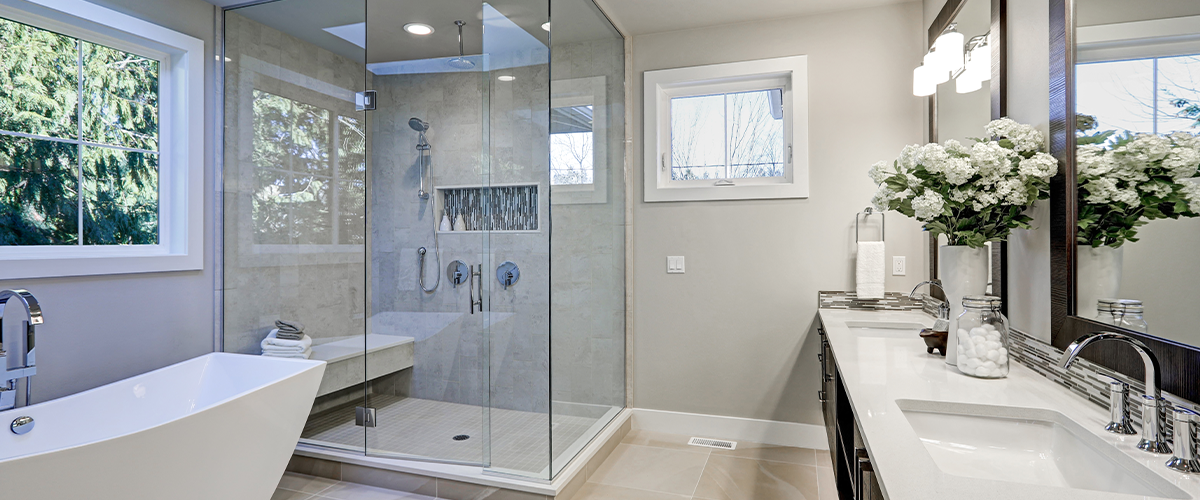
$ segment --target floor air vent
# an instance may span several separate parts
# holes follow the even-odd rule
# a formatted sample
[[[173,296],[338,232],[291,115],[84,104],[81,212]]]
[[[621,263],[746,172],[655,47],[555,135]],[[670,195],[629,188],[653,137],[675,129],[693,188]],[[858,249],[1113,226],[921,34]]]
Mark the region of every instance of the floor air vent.
[[[689,445],[729,450],[735,450],[737,442],[730,441],[693,437],[688,442]]]

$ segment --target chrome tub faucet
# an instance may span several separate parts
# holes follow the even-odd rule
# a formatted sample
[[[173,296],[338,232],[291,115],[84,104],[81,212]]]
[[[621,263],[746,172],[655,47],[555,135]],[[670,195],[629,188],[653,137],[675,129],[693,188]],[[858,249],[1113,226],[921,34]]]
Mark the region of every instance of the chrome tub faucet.
[[[42,311],[37,300],[29,291],[21,289],[0,290],[0,361],[0,391],[0,411],[16,407],[17,382],[25,378],[25,405],[29,405],[31,400],[31,377],[36,374],[35,349],[35,326],[43,323]],[[14,302],[24,307],[7,307]],[[15,322],[19,322],[17,327],[10,326]]]
[[[1103,341],[1115,341],[1128,344],[1136,350],[1145,364],[1145,393],[1142,397],[1142,424],[1141,439],[1136,447],[1148,452],[1162,454],[1171,453],[1171,448],[1164,434],[1165,423],[1161,401],[1161,370],[1157,358],[1147,345],[1135,338],[1112,332],[1099,332],[1085,335],[1077,339],[1067,347],[1058,363],[1061,369],[1068,369],[1078,356],[1081,350],[1094,342]],[[1128,421],[1128,398],[1124,396],[1129,392],[1125,391],[1113,391],[1111,410],[1114,420],[1105,428],[1111,432],[1123,433],[1132,428]]]

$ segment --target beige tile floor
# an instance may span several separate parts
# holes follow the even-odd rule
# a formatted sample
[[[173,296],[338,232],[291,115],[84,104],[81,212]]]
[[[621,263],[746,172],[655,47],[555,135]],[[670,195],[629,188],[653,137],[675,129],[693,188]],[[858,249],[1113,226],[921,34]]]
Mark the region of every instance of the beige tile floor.
[[[736,450],[719,450],[686,445],[690,436],[657,433],[634,430],[590,476],[587,482],[570,500],[837,500],[830,457],[827,451],[739,442]],[[272,500],[423,500],[431,497],[289,473],[283,477]]]
[[[286,473],[281,480],[277,489],[271,500],[434,500],[433,497],[390,490],[346,482],[291,473]]]
[[[830,459],[827,451],[739,442],[736,450],[719,450],[686,445],[690,436],[655,433],[636,430],[630,433],[571,500],[783,500],[837,500]]]

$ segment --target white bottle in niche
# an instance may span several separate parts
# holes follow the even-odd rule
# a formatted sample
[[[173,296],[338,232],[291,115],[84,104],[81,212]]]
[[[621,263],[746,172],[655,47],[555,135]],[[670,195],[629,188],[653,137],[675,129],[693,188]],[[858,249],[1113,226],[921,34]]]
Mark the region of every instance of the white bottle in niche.
[[[450,219],[448,214],[444,214],[441,220],[439,227],[439,231],[446,232],[451,231],[452,227]]]
[[[458,214],[455,218],[453,229],[455,231],[466,231],[466,226],[464,220],[461,214]]]

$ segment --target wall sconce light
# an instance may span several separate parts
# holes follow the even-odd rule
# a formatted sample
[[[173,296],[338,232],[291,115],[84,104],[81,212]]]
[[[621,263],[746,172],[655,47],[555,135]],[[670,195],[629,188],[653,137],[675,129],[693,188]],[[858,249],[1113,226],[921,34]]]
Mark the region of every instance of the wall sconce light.
[[[990,33],[973,37],[964,44],[964,35],[958,32],[956,23],[952,23],[935,41],[928,53],[924,56],[922,65],[914,70],[913,87],[913,95],[920,97],[928,96],[936,93],[936,86],[954,78],[957,93],[970,93],[982,88],[982,82],[990,80],[991,74],[991,51],[989,43]]]

